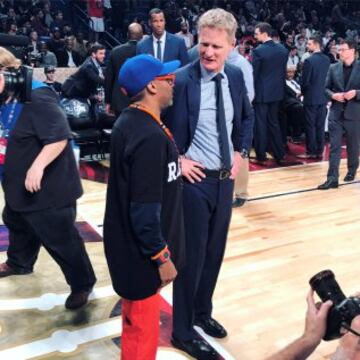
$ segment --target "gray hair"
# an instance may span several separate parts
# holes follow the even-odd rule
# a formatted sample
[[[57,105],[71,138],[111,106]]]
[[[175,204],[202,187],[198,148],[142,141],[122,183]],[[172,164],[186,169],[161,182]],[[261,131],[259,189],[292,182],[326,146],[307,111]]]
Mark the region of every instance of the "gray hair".
[[[230,40],[230,41],[234,41],[236,32],[238,26],[237,22],[235,18],[231,13],[224,10],[220,8],[215,8],[217,9],[212,9],[204,13],[200,18],[198,24],[198,32],[199,32],[206,27],[222,29],[226,31]]]

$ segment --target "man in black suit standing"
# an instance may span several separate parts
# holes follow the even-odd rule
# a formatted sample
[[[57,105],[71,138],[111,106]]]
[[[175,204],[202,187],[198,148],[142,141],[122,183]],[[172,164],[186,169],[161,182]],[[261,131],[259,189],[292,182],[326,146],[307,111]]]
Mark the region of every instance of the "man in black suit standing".
[[[129,105],[129,98],[122,93],[118,84],[118,78],[119,70],[127,59],[136,55],[136,46],[138,41],[142,39],[143,35],[143,31],[141,25],[137,23],[131,23],[128,28],[128,42],[112,49],[106,69],[105,80],[105,94],[106,112],[108,113],[113,112],[117,118],[123,109]]]
[[[351,39],[345,39],[339,46],[339,51],[341,62],[331,65],[326,80],[325,88],[326,94],[332,102],[329,117],[330,151],[329,167],[327,175],[327,181],[318,187],[319,190],[325,190],[338,187],[339,168],[341,156],[341,151],[342,137],[344,130],[346,135],[347,159],[347,164],[348,170],[344,180],[346,182],[354,181],[359,164],[360,126],[360,61],[356,59],[356,42]]]
[[[267,161],[266,154],[267,149],[270,148],[276,161],[281,164],[285,155],[285,150],[282,140],[281,131],[279,123],[279,103],[284,99],[285,80],[288,52],[283,46],[274,42],[270,36],[272,29],[268,23],[258,23],[255,28],[255,38],[262,44],[253,50],[253,63],[255,91],[254,107],[255,113],[255,124],[254,141],[256,157],[259,162]]]
[[[57,59],[58,63],[58,67],[78,67],[81,63],[81,58],[80,54],[73,49],[74,47],[74,41],[72,37],[68,37],[65,41],[65,45],[63,49],[59,50],[56,54]]]
[[[306,121],[306,142],[307,154],[302,156],[306,158],[321,158],[324,149],[325,139],[325,122],[327,110],[326,106],[328,101],[325,95],[325,81],[330,65],[330,59],[321,51],[322,37],[315,35],[309,38],[307,45],[308,51],[313,54],[305,60],[303,68],[301,83],[301,90],[304,97],[303,101]]]

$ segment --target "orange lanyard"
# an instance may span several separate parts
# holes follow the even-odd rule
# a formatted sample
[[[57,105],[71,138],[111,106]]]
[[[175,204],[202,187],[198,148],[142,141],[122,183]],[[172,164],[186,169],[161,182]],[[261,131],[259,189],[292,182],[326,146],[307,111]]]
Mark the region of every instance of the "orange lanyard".
[[[173,136],[171,132],[161,120],[161,119],[154,114],[147,108],[144,105],[140,104],[131,104],[129,107],[135,108],[140,110],[150,115],[158,124],[165,133],[168,138],[174,143],[175,147],[176,147],[175,141]]]
[[[146,113],[152,117],[165,133],[165,134],[170,140],[173,144],[179,160],[180,158],[180,154],[177,146],[173,136],[171,132],[161,120],[147,108],[144,105],[140,104],[130,104],[129,107],[133,108],[138,109]],[[183,181],[182,183],[182,179],[180,176],[180,183],[182,187]],[[181,170],[181,163],[182,162],[178,161],[180,168],[180,172]]]

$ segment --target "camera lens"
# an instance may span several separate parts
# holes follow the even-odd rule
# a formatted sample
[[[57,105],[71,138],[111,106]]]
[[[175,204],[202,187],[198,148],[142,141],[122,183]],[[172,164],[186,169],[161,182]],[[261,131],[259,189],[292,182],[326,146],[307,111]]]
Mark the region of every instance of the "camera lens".
[[[7,92],[15,92],[17,87],[18,81],[18,77],[16,73],[8,71],[4,72],[3,71],[5,86],[5,88]]]
[[[319,296],[323,302],[330,300],[336,305],[340,304],[346,298],[338,284],[335,278],[334,273],[330,270],[325,270],[318,273],[312,277],[309,281],[311,287]]]

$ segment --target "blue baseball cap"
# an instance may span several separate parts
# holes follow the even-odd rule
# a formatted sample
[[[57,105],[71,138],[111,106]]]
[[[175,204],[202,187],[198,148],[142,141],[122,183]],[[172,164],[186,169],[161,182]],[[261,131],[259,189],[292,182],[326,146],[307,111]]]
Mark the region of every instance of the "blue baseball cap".
[[[146,87],[155,77],[174,73],[175,70],[180,67],[180,61],[176,60],[164,63],[150,55],[142,54],[133,57],[127,60],[120,69],[118,77],[118,82],[123,92],[129,97],[133,97]]]

